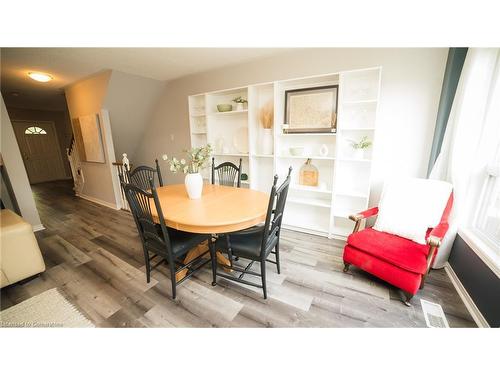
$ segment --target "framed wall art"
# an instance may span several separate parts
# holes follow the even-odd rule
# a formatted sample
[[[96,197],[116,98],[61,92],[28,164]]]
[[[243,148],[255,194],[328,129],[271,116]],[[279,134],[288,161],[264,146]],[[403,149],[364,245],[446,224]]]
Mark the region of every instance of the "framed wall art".
[[[289,90],[285,91],[285,108],[284,131],[288,133],[335,133],[336,129],[338,100],[338,95],[339,85],[331,85],[318,87]]]
[[[99,116],[96,114],[91,114],[93,115],[82,116],[74,120],[75,139],[76,139],[80,153],[80,157],[82,161],[98,163],[105,163],[105,157]]]

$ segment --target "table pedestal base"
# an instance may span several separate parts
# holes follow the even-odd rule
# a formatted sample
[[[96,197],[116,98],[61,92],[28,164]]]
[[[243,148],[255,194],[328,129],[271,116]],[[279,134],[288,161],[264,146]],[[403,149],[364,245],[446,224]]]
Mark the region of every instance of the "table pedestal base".
[[[193,260],[197,257],[206,251],[207,251],[208,243],[206,240],[199,245],[194,248],[187,253],[183,263],[186,264]],[[220,251],[216,251],[216,255],[218,263],[223,266],[231,266],[229,261]],[[178,282],[184,278],[187,274],[188,270],[184,269],[176,274],[176,281]],[[205,257],[209,255],[208,253]]]

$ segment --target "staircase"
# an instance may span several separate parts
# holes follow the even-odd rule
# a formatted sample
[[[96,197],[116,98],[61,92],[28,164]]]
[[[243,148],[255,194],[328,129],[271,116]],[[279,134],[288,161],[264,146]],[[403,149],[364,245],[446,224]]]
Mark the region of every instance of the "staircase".
[[[77,150],[76,145],[75,139],[76,138],[72,137],[70,145],[66,150],[66,154],[69,162],[74,183],[73,189],[77,195],[82,191],[84,183],[84,179],[81,167],[79,154]]]

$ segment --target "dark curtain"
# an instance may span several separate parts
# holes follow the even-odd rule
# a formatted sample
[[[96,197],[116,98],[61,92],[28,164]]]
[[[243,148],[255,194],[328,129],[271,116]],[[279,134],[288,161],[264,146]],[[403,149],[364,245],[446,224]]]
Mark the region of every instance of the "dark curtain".
[[[440,152],[448,121],[453,102],[463,66],[468,48],[450,48],[449,50],[440,99],[434,135],[429,162],[427,175],[428,177]]]

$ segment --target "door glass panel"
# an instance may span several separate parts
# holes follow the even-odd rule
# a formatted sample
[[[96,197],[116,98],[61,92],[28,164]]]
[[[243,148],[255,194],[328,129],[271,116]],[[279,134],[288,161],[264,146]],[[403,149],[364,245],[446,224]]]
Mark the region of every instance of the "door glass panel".
[[[32,135],[34,135],[47,134],[47,133],[44,129],[37,126],[30,126],[32,127],[28,127],[25,131],[25,134]]]

